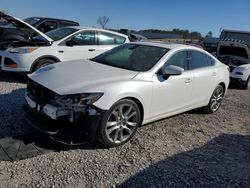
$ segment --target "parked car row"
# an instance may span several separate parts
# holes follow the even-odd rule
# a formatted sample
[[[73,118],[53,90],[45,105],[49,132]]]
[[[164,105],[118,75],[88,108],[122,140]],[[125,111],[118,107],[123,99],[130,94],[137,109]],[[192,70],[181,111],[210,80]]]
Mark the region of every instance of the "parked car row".
[[[194,109],[201,108],[210,113],[216,112],[220,106],[229,84],[229,71],[228,66],[222,63],[212,55],[202,49],[189,45],[160,43],[156,42],[130,42],[126,35],[104,30],[72,26],[57,29],[44,34],[20,20],[16,20],[36,31],[37,35],[31,41],[24,43],[19,41],[1,44],[2,70],[32,72],[28,77],[27,91],[25,95],[27,117],[36,114],[43,119],[58,121],[63,119],[72,122],[68,127],[76,125],[88,132],[88,138],[92,141],[97,139],[106,146],[111,147],[118,146],[127,142],[135,135],[138,126]],[[47,133],[54,138],[62,128],[49,125],[39,129]],[[31,123],[35,126],[41,126],[35,123]]]
[[[36,35],[27,41],[19,40],[12,40],[6,41],[0,44],[1,69],[5,71],[30,73],[35,71],[41,67],[51,64],[63,61],[67,61],[75,59],[85,59],[92,58],[118,45],[129,42],[128,36],[119,33],[95,28],[91,28],[76,26],[72,26],[64,27],[49,31],[45,34],[20,19],[3,14],[2,18],[8,17],[8,19],[17,26],[21,26],[30,29]]]

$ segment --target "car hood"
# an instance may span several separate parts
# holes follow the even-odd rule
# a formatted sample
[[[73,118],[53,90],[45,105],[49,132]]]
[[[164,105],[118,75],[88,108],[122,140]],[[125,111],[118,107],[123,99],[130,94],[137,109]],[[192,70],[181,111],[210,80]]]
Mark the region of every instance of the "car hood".
[[[36,32],[36,33],[40,35],[46,40],[51,43],[52,42],[54,41],[49,37],[34,27],[20,19],[17,18],[9,15],[2,12],[0,12],[0,19],[4,19],[5,20],[9,23],[13,25],[18,28],[27,28],[32,30]]]
[[[88,60],[77,60],[73,61],[63,62],[57,64],[49,65],[40,69],[29,76],[30,79],[43,86],[55,92],[60,95],[76,94],[86,92],[95,92],[93,88],[97,88],[100,92],[104,91],[105,84],[109,84],[114,82],[127,80],[131,79],[136,76],[138,72],[117,68],[111,66],[105,65]]]

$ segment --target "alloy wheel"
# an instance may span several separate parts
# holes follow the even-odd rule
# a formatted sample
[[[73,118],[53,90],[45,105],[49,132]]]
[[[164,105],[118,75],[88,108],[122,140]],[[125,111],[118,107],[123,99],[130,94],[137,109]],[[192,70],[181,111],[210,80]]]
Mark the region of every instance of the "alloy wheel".
[[[223,87],[217,87],[212,96],[211,101],[211,106],[210,104],[211,109],[213,112],[217,111],[219,107],[221,104],[224,94],[224,92]]]
[[[109,117],[107,122],[106,125],[106,135],[110,142],[118,144],[124,142],[126,142],[134,133],[136,129],[139,119],[139,117],[136,110],[134,106],[130,104],[121,104],[114,109]]]

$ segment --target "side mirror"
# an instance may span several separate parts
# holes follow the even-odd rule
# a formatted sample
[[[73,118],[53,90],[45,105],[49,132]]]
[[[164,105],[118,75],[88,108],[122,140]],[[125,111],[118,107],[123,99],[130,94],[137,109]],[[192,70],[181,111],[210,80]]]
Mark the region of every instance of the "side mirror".
[[[167,66],[162,70],[163,76],[164,79],[168,79],[170,76],[174,76],[181,75],[184,71],[184,69],[180,67],[173,65],[169,65]]]
[[[65,42],[66,46],[70,46],[71,47],[77,44],[77,42],[73,40],[68,40],[67,42],[66,40],[66,44]]]

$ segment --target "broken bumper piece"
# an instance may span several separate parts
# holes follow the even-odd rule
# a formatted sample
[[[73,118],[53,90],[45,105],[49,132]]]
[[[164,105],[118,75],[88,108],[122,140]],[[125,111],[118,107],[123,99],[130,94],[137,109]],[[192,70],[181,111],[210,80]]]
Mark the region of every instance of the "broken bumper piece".
[[[25,117],[27,122],[33,127],[39,131],[47,134],[54,140],[64,144],[71,145],[77,145],[82,144],[88,142],[92,142],[95,140],[97,128],[102,118],[105,111],[99,109],[87,108],[84,113],[77,113],[71,110],[68,110],[48,104],[43,106],[38,103],[33,99],[26,94],[25,99],[26,103],[24,106],[26,113]]]

